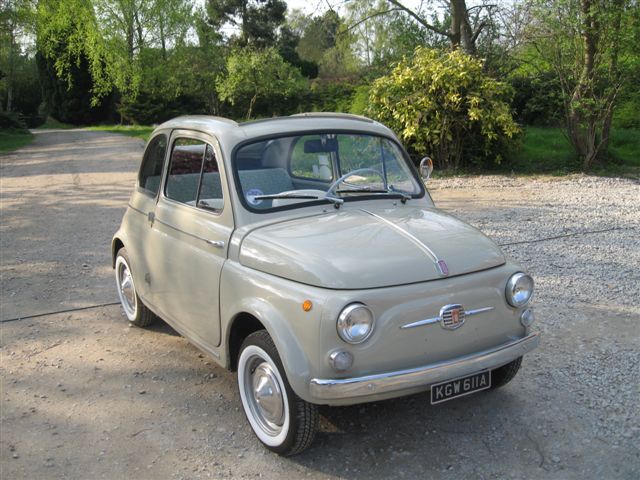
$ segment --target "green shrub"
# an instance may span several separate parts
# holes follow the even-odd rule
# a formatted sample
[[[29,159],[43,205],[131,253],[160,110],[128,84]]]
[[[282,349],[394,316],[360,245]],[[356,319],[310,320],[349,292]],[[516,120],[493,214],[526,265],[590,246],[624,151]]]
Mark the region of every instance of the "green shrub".
[[[27,126],[22,115],[15,112],[0,112],[0,130],[15,133],[21,133],[28,134]]]
[[[526,125],[541,126],[560,126],[563,122],[564,108],[561,89],[557,76],[552,72],[545,72],[535,75],[516,75],[508,79],[515,93],[512,102],[515,117],[519,123]]]
[[[484,73],[481,61],[459,51],[444,53],[434,50],[418,47],[413,58],[401,61],[388,76],[381,77],[374,82],[371,88],[367,113],[395,130],[412,151],[420,155],[430,155],[441,168],[486,167],[500,163],[505,149],[520,130],[512,117],[509,105],[511,89],[506,83],[493,79]]]
[[[637,129],[640,128],[640,92],[636,92],[635,94],[630,95],[615,109],[614,116],[614,125],[618,128],[633,128]]]

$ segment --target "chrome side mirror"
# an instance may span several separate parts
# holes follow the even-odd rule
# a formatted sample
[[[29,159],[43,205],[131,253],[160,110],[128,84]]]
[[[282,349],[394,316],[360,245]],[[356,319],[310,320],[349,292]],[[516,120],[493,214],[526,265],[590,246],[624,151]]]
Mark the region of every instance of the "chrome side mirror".
[[[424,157],[420,163],[419,171],[422,178],[425,184],[427,183],[433,171],[433,160],[429,157]]]

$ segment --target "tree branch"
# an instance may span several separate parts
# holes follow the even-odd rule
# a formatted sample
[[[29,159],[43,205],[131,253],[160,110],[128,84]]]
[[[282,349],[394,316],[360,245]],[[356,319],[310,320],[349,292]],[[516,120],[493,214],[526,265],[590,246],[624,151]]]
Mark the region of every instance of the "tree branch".
[[[432,25],[425,21],[422,17],[412,10],[402,4],[397,0],[386,0],[397,7],[401,10],[405,12],[413,18],[420,24],[427,29],[445,37],[451,38],[451,33],[440,29]]]
[[[472,35],[471,40],[472,44],[476,44],[475,43],[478,37],[482,31],[487,25],[487,21],[482,21],[476,28]]]
[[[369,20],[378,16],[384,15],[395,11],[403,11],[401,8],[397,7],[386,10],[376,12],[362,19],[361,19],[352,25],[347,27],[347,31],[349,31],[355,28],[361,24]]]

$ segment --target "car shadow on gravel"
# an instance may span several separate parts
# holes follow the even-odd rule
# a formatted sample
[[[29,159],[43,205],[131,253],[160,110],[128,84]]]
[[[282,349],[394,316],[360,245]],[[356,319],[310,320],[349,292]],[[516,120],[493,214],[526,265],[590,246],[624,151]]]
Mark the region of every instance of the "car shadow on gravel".
[[[338,475],[345,478],[369,478],[374,471],[377,478],[422,477],[427,473],[450,472],[460,474],[459,465],[462,458],[471,458],[479,464],[492,465],[496,457],[508,452],[514,454],[514,460],[535,470],[546,467],[544,458],[535,439],[528,434],[528,426],[520,421],[522,404],[526,402],[523,391],[514,386],[485,392],[431,407],[429,392],[402,398],[349,407],[321,407],[320,431],[309,451],[292,458],[293,461],[327,475]]]

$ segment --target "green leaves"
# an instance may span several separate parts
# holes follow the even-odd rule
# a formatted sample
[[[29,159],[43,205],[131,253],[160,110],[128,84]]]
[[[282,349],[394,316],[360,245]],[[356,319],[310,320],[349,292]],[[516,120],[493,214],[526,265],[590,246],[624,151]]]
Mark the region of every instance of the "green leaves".
[[[499,158],[495,151],[498,141],[512,137],[520,131],[510,114],[508,102],[510,89],[505,83],[495,80],[484,73],[481,61],[459,51],[446,53],[419,47],[411,60],[402,60],[390,74],[375,81],[370,92],[368,113],[394,129],[409,145],[412,150],[421,155],[430,154],[443,168],[456,168],[487,159],[495,163]]]
[[[257,101],[267,99],[287,99],[298,96],[307,90],[307,83],[298,69],[285,62],[274,48],[261,50],[244,49],[237,50],[230,54],[227,60],[227,75],[217,84],[217,91],[221,99],[228,102],[232,105],[240,104],[247,109],[246,117],[250,118]]]

